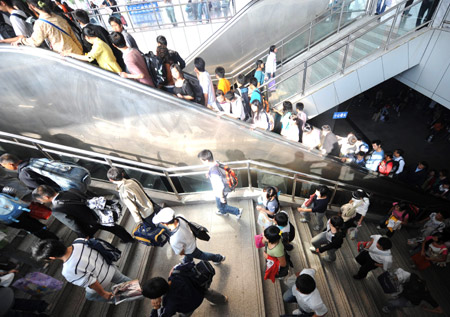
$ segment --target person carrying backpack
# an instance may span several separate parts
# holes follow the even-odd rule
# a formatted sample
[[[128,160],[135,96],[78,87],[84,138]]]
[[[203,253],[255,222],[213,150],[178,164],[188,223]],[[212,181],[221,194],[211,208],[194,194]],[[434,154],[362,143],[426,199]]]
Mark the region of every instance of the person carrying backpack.
[[[209,272],[209,282],[205,285],[199,284],[198,266],[205,263],[200,262],[196,265],[195,262],[183,263],[177,265],[173,268],[167,281],[162,277],[154,277],[142,284],[142,293],[144,297],[151,299],[152,309],[150,317],[168,317],[176,315],[178,312],[180,316],[190,316],[201,304],[205,299],[213,305],[220,304],[224,304],[228,301],[227,297],[216,291],[209,288],[213,273]]]
[[[98,249],[93,247],[92,244],[84,239],[77,239],[67,248],[61,241],[51,240],[43,240],[38,242],[32,246],[31,250],[33,257],[37,260],[59,260],[63,261],[62,275],[70,283],[85,288],[86,292],[85,296],[87,300],[113,303],[113,295],[110,290],[113,285],[132,280],[128,277],[121,273],[115,265]]]
[[[0,43],[11,43],[16,41],[22,37],[30,37],[33,31],[32,25],[26,22],[27,14],[19,9],[15,9],[14,5],[12,0],[2,0],[0,3],[0,11],[7,13],[9,16],[14,35],[10,38],[5,38],[2,31],[0,33],[4,39],[0,41]],[[6,28],[11,31],[3,20],[3,16],[4,15],[0,14],[0,31],[2,28]]]
[[[227,204],[227,196],[230,191],[234,190],[234,188],[230,188],[228,184],[226,185],[227,180],[226,173],[214,159],[212,152],[209,150],[205,149],[198,154],[198,157],[204,165],[209,165],[209,170],[206,176],[210,180],[216,200],[217,208],[216,215],[227,216],[231,214],[235,216],[238,221],[240,218],[244,209],[231,206]]]
[[[393,161],[393,156],[392,152],[385,152],[384,158],[381,162],[378,167],[378,171],[380,175],[388,176],[392,176],[398,170],[399,166],[399,162],[394,160]]]
[[[429,312],[434,313],[442,314],[444,312],[440,306],[432,296],[429,290],[426,285],[426,282],[420,278],[416,273],[410,273],[405,271],[409,276],[402,285],[403,290],[398,297],[388,300],[387,304],[381,309],[385,313],[389,313],[404,307],[408,307],[419,306],[422,301],[428,302],[433,308],[431,309],[424,307],[422,309]]]

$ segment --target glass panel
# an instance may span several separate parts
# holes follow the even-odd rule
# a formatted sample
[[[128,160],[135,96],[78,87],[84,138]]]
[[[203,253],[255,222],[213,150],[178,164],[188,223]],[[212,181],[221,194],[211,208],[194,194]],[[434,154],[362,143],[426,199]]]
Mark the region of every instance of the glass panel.
[[[307,30],[296,36],[283,45],[282,49],[283,51],[283,63],[285,63],[302,52],[307,49],[308,45],[309,31],[310,33],[309,27]]]
[[[320,41],[324,38],[333,33],[337,30],[338,23],[339,21],[340,12],[340,8],[339,6],[339,10],[332,10],[331,15],[324,19],[323,19],[312,27],[311,36],[311,45],[312,45]]]
[[[269,90],[269,101],[271,105],[275,105],[280,102],[298,93],[301,93],[302,88],[303,76],[303,67],[298,67],[292,71],[293,76],[289,77],[291,75],[286,73],[286,76],[282,76],[275,84],[276,90],[274,91]]]
[[[353,64],[371,54],[375,51],[383,47],[386,43],[391,26],[393,21],[393,16],[390,19],[379,25],[360,37],[350,43],[348,54],[346,62],[346,67]]]
[[[418,26],[428,21],[431,17],[426,10],[425,14],[419,15],[420,9],[423,2],[421,2],[414,5],[409,9],[405,10],[404,14],[398,17],[396,23],[392,37],[392,39],[403,36],[405,34],[413,30]]]
[[[281,193],[287,193],[288,185],[288,179],[284,177],[276,175],[269,174],[262,172],[257,172],[257,187],[262,189],[266,187],[271,186],[277,187],[280,192],[281,190]]]
[[[306,89],[338,72],[342,69],[343,58],[345,53],[345,45],[339,49],[327,55],[308,67],[307,72],[307,76]]]
[[[207,191],[211,191],[212,189],[210,181],[205,176],[206,172],[198,175],[182,176],[177,178],[177,181],[179,181],[180,189],[179,193],[190,193]],[[247,181],[246,181],[248,177],[247,170],[237,170],[233,168],[234,172],[235,172],[238,179],[238,184],[236,188],[248,187]],[[175,178],[172,177],[173,182]],[[243,184],[245,179],[245,185]]]

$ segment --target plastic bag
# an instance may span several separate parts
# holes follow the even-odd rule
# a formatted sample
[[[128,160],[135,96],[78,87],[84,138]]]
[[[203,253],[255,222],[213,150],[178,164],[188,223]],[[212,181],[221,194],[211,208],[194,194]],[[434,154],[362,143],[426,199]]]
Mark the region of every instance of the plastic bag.
[[[355,240],[357,237],[358,230],[357,226],[356,228],[352,227],[354,228],[350,228],[348,231],[349,238],[352,240]]]
[[[265,246],[265,244],[263,242],[263,234],[258,234],[260,235],[256,235],[254,236],[255,244],[256,248],[261,248]]]
[[[38,272],[34,272],[26,275],[25,277],[15,281],[12,286],[18,289],[31,295],[45,295],[52,292],[58,291],[63,287],[63,282],[56,279],[43,273]]]

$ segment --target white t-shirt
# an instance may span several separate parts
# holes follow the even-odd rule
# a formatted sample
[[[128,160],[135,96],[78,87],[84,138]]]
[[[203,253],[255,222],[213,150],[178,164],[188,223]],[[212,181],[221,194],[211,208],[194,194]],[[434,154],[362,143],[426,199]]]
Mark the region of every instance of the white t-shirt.
[[[373,235],[369,237],[374,240],[373,241],[372,245],[368,249],[370,257],[376,262],[382,264],[383,264],[383,268],[385,271],[389,269],[392,265],[392,259],[391,250],[382,250],[378,249],[376,245],[377,245],[378,241],[382,236],[380,235]]]
[[[22,35],[26,37],[30,37],[32,33],[32,28],[24,21],[26,20],[19,18],[21,17],[15,16],[17,15],[21,16],[26,19],[27,17],[25,13],[23,11],[19,10],[13,10],[10,16],[10,21],[16,35],[17,36]]]
[[[243,106],[242,99],[241,97],[235,94],[235,97],[236,99],[230,103],[232,112],[231,115],[232,116],[235,118],[243,120],[245,119],[245,114],[243,110]]]
[[[98,281],[104,289],[110,289],[111,285],[111,281],[114,275],[116,268],[112,265],[108,265],[99,252],[84,244],[78,243],[73,243],[73,252],[67,261],[63,265],[62,274],[68,282],[72,283],[72,284],[86,288]],[[74,242],[81,240],[86,240],[84,239],[76,239]]]
[[[353,199],[353,200],[352,204],[354,208],[356,205],[356,213],[357,213],[364,217],[366,216],[368,209],[370,205],[370,201],[369,198],[365,197],[362,200],[362,204],[360,200]]]
[[[396,170],[395,174],[399,174],[403,172],[405,164],[405,162],[402,156],[398,157],[394,157],[394,161],[397,161],[399,164],[397,171]]]
[[[328,312],[327,308],[323,302],[319,292],[317,288],[311,293],[306,295],[301,293],[297,290],[295,283],[292,288],[292,293],[296,299],[299,306],[303,311],[309,313],[313,312],[317,315],[323,316]],[[303,269],[299,275],[305,274],[310,275],[314,280],[315,273],[315,269]]]
[[[188,224],[182,219],[178,219],[180,225],[171,233],[170,240],[170,244],[175,253],[179,255],[183,249],[185,254],[189,254],[193,253],[196,247],[196,241],[194,236]]]
[[[272,52],[268,55],[265,66],[265,70],[266,74],[271,73],[275,73],[276,71],[276,53]]]
[[[210,77],[209,73],[205,71],[206,72],[200,72],[198,77],[200,85],[204,94],[208,94],[208,98],[207,103],[208,105],[215,106],[214,105],[216,98],[213,85]]]
[[[316,148],[319,144],[320,146],[320,130],[313,128],[313,130],[309,133],[303,133],[302,140],[302,144],[311,149]]]

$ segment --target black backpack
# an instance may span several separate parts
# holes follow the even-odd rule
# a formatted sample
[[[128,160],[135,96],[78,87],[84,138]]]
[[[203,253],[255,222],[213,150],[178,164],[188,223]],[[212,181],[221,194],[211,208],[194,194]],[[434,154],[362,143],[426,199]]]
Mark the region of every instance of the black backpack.
[[[13,28],[10,24],[6,23],[3,16],[3,13],[0,13],[0,35],[5,39],[12,38],[16,37],[16,35]]]
[[[110,265],[114,262],[118,261],[120,259],[121,255],[121,251],[108,242],[98,238],[92,238],[88,240],[84,239],[78,239],[73,242],[73,244],[82,244],[87,245],[92,249],[96,250],[97,251],[102,255],[106,262]]]
[[[185,77],[185,80],[187,80],[191,86],[194,92],[194,101],[199,104],[202,105],[206,104],[205,103],[203,91],[201,86],[200,85],[198,80],[197,79]]]
[[[394,161],[392,161],[393,165],[393,166],[389,174],[391,175],[395,174],[399,167],[399,161],[392,160]]]
[[[403,284],[404,291],[399,295],[403,297],[404,297],[410,301],[411,301],[411,303],[415,305],[419,305],[428,289],[427,290],[426,282],[422,279],[416,274],[412,272],[409,281]]]
[[[147,66],[147,68],[155,86],[156,87],[162,85],[166,82],[167,78],[167,73],[164,65],[161,59],[157,56],[151,51],[150,50],[147,54],[143,54],[143,56]]]
[[[194,285],[206,291],[210,286],[212,282],[213,278],[215,274],[215,270],[211,264],[207,261],[200,260],[196,265],[194,262],[182,263],[174,267],[171,276],[175,275],[180,274],[190,279]]]
[[[242,100],[245,116],[245,120],[247,120],[252,117],[252,111],[250,105],[250,101],[249,97],[247,93],[242,94],[241,90],[239,89],[236,90],[236,91],[238,95],[242,98]]]

